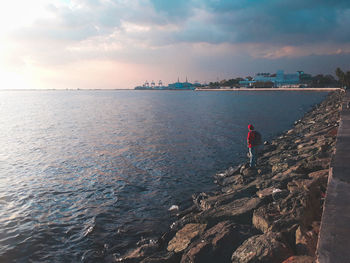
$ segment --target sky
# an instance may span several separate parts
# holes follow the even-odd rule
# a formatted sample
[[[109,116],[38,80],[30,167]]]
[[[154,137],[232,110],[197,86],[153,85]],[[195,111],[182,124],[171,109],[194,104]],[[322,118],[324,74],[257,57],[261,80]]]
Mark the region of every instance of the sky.
[[[130,89],[145,82],[162,80],[164,84],[175,82],[177,79],[204,82],[248,76],[260,72],[275,72],[280,69],[292,74],[299,69],[311,74],[333,74],[337,66],[350,71],[350,0],[167,0],[13,0],[0,2],[0,89]]]

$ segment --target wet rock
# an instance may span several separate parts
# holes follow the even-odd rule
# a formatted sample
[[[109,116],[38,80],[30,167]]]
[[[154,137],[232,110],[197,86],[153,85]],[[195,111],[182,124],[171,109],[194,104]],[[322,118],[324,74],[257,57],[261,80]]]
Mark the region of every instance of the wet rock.
[[[272,232],[270,232],[263,234],[254,236],[245,241],[241,246],[237,248],[233,254],[231,259],[233,263],[252,263],[258,262],[275,263],[279,263],[293,255],[293,251],[291,249],[282,238],[281,234]]]
[[[229,177],[225,177],[219,180],[216,180],[216,182],[218,185],[225,186],[232,184],[240,185],[244,183],[245,181],[242,175],[240,174],[236,175],[230,176]]]
[[[241,226],[228,221],[223,221],[214,226],[210,229],[205,232],[195,243],[191,245],[187,251],[182,257],[181,262],[201,263],[224,262],[230,262],[230,259],[233,252],[242,242],[248,238],[253,235],[250,226]]]
[[[226,179],[224,178],[230,177],[234,175],[235,175],[239,174],[241,167],[241,165],[239,165],[235,167],[231,167],[224,171],[216,174],[214,176],[215,182],[218,182],[216,183],[221,184],[222,181]]]
[[[183,210],[177,211],[176,216],[179,218],[185,217],[187,215],[192,214],[196,212],[198,212],[198,207],[195,205],[193,205]]]
[[[203,210],[203,204],[202,206],[203,201],[209,198],[209,195],[206,193],[202,193],[204,192],[197,194],[193,194],[192,197],[193,202],[196,207],[200,210]]]
[[[185,215],[174,222],[170,225],[170,231],[176,231],[183,227],[187,224],[192,223],[197,223],[196,216],[196,212],[192,212]]]
[[[226,176],[232,176],[238,174],[239,174],[239,173],[241,166],[239,165],[235,167],[231,167],[225,171]]]
[[[155,243],[152,243],[148,244],[144,244],[131,251],[123,257],[118,258],[117,257],[116,262],[129,263],[139,262],[147,256],[154,253],[158,250],[158,245]]]
[[[169,252],[163,255],[155,255],[144,259],[139,263],[177,263],[179,262],[181,258],[181,254],[179,253]]]
[[[181,230],[178,231],[175,236],[168,244],[167,250],[170,252],[173,251],[177,253],[182,251],[187,248],[191,241],[200,234],[204,231],[207,225],[205,224],[199,224],[191,223],[193,224],[188,224],[184,226]]]

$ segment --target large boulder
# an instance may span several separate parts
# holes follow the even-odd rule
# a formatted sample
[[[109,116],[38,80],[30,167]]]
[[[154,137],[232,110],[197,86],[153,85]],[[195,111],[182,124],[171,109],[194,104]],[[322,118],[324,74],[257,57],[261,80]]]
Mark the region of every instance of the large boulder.
[[[216,207],[202,212],[197,215],[197,221],[204,222],[213,225],[221,221],[228,220],[233,221],[237,223],[247,224],[251,223],[251,221],[253,210],[257,208],[262,204],[263,200],[256,198],[251,198],[248,197],[235,200],[227,204]]]
[[[279,263],[293,255],[293,251],[291,249],[283,239],[280,233],[269,232],[264,234],[254,236],[245,241],[242,245],[238,247],[232,255],[231,259],[232,263],[254,263],[258,262],[265,263]]]
[[[268,232],[275,221],[282,217],[282,216],[277,208],[273,203],[270,203],[255,210],[254,209],[252,220],[253,226],[264,233]]]
[[[203,235],[195,242],[190,246],[188,250],[184,253],[182,257],[181,262],[195,263],[230,262],[230,259],[233,252],[242,242],[248,238],[253,235],[250,226],[238,225],[228,221],[224,221],[219,223],[210,229],[203,233]]]
[[[177,232],[175,236],[168,244],[167,250],[170,252],[172,251],[177,253],[182,251],[186,249],[192,240],[197,237],[204,231],[207,226],[206,224],[201,224],[192,223],[185,225],[182,229]]]

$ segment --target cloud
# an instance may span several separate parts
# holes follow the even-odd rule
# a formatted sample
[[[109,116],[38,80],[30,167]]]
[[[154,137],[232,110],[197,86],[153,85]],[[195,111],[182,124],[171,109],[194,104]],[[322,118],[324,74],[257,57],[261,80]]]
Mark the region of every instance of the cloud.
[[[144,72],[159,72],[154,74],[160,76],[169,76],[168,81],[177,76],[193,74],[195,79],[225,77],[235,74],[244,75],[252,71],[274,71],[281,67],[293,71],[301,68],[306,71],[317,70],[323,71],[326,67],[317,63],[325,63],[329,65],[349,65],[346,60],[350,51],[350,1],[311,0],[307,1],[297,0],[182,0],[176,1],[154,0],[37,0],[26,3],[21,0],[13,0],[10,8],[0,3],[0,27],[1,35],[0,58],[8,69],[16,69],[16,72],[36,72],[59,78],[64,76],[64,66],[69,73],[75,67],[84,66],[86,72],[90,72],[95,64],[105,69],[108,65],[118,65],[114,68],[126,75],[121,65],[125,64],[128,70],[135,69],[135,75],[146,77],[140,71],[142,67]],[[71,80],[77,83],[82,79],[72,77]],[[107,76],[113,75],[109,70]],[[59,74],[53,73],[58,69]],[[101,70],[100,74],[106,76]]]
[[[205,1],[193,0],[166,1],[160,0],[141,0],[137,1],[113,0],[71,0],[69,4],[59,5],[52,3],[47,6],[47,11],[51,13],[51,19],[39,19],[32,26],[20,28],[17,33],[28,39],[44,38],[71,41],[82,41],[99,36],[107,36],[119,30],[124,32],[120,36],[124,39],[139,41],[144,41],[151,45],[156,46],[180,43],[199,43],[203,42],[212,43],[277,43],[284,46],[289,45],[300,45],[319,42],[350,42],[349,21],[350,3],[346,1],[310,1],[290,0],[282,1],[252,0],[248,1],[210,0]],[[147,32],[137,32],[124,25],[133,25],[134,29],[139,28],[148,28]]]

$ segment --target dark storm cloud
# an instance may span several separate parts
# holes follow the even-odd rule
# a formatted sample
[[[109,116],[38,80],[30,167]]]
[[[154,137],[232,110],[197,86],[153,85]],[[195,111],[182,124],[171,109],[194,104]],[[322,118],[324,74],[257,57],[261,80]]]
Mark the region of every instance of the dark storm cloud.
[[[233,43],[250,42],[271,42],[285,44],[296,44],[311,43],[317,41],[339,41],[346,42],[350,41],[350,29],[349,21],[350,1],[306,1],[282,0],[232,1],[225,0],[217,1],[213,0],[211,1],[201,1],[200,5],[194,5],[195,9],[199,7],[211,14],[211,19],[203,21],[203,26],[207,25],[222,33],[221,35],[226,35],[225,39],[216,39]],[[186,26],[182,35],[188,34]],[[195,41],[192,37],[188,41]]]

